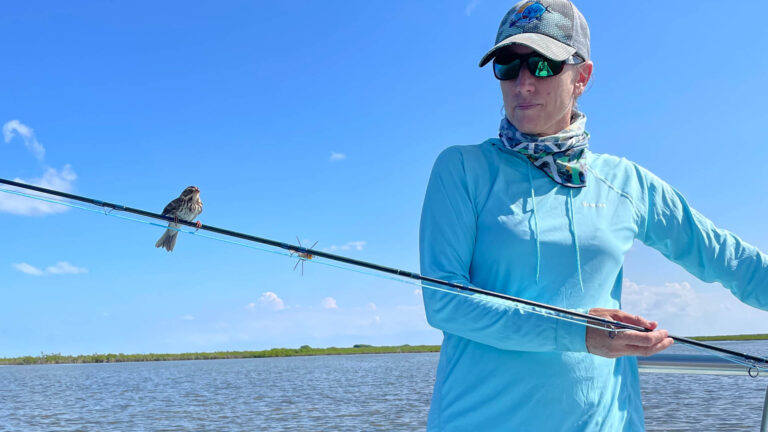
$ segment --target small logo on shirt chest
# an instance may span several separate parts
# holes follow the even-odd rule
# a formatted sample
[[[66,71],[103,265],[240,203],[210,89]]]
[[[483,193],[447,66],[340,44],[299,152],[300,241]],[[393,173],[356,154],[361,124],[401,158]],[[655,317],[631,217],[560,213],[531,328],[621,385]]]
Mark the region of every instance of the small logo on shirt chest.
[[[598,203],[582,202],[582,206],[584,207],[601,208],[605,208],[607,204],[603,203]]]

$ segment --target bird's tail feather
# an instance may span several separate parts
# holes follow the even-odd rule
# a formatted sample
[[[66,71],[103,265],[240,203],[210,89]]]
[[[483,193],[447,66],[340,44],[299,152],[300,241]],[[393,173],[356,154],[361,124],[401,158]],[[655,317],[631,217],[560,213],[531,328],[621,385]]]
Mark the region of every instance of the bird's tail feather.
[[[160,248],[160,247],[165,248],[168,252],[172,252],[175,246],[176,241],[178,236],[178,231],[167,229],[163,234],[158,240],[155,245],[155,247]]]

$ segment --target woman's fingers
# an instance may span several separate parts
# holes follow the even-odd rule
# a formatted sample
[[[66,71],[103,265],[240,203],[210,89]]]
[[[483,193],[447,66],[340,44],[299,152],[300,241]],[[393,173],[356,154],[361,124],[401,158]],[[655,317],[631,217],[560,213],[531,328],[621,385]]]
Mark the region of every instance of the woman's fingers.
[[[649,335],[652,337],[634,338],[630,337],[630,339],[641,344],[636,344],[628,343],[626,337],[628,332],[624,332],[623,337],[618,336],[614,339],[610,339],[603,330],[593,329],[587,329],[587,345],[589,352],[605,357],[612,358],[623,356],[649,356],[659,352],[667,348],[673,344],[674,340],[663,335],[667,331],[652,332],[658,334],[652,335],[649,333],[639,335],[643,336]]]
[[[650,346],[639,346],[627,345],[627,349],[632,352],[635,354],[630,354],[628,355],[643,356],[650,356],[664,350],[673,344],[674,340],[670,338],[666,338],[658,343],[654,345]]]
[[[658,330],[649,332],[627,331],[620,331],[615,338],[619,342],[629,345],[639,346],[643,347],[654,346],[668,338],[668,332],[665,330]]]
[[[632,315],[623,311],[615,310],[612,318],[617,321],[642,327],[650,330],[654,330],[658,325],[658,323],[654,321],[650,321],[638,315]]]
[[[602,329],[591,327],[587,328],[586,342],[589,352],[598,355],[611,358],[623,356],[648,356],[664,350],[674,343],[666,330],[656,330],[658,323],[644,318],[638,315],[633,315],[617,309],[608,309],[596,308],[589,311],[590,314],[633,325],[642,327],[652,331],[647,332],[635,331]]]

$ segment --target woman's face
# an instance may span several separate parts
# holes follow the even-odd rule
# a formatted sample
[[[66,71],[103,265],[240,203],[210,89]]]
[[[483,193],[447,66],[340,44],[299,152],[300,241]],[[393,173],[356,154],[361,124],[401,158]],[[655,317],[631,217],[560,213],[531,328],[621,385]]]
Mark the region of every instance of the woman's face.
[[[544,136],[556,134],[569,126],[574,101],[583,91],[588,81],[592,71],[592,62],[587,62],[577,65],[566,65],[561,73],[554,76],[543,78],[534,77],[525,67],[522,68],[517,79],[500,81],[506,115],[507,119],[521,132],[532,135]],[[531,48],[520,45],[513,45],[507,48],[518,54],[526,54],[532,52]]]

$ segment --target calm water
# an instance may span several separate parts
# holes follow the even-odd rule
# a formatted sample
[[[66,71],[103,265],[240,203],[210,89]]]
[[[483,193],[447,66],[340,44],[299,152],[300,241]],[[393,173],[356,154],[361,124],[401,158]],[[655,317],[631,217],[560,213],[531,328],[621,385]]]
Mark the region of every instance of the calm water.
[[[258,359],[78,365],[18,366],[0,367],[0,431],[105,431],[109,430],[160,431],[212,430],[219,431],[375,431],[409,431],[424,430],[438,356],[434,354],[395,354]],[[762,378],[642,374],[642,379],[647,428],[652,431],[757,430],[768,379]],[[722,344],[740,350],[768,356],[768,345],[764,342]]]

